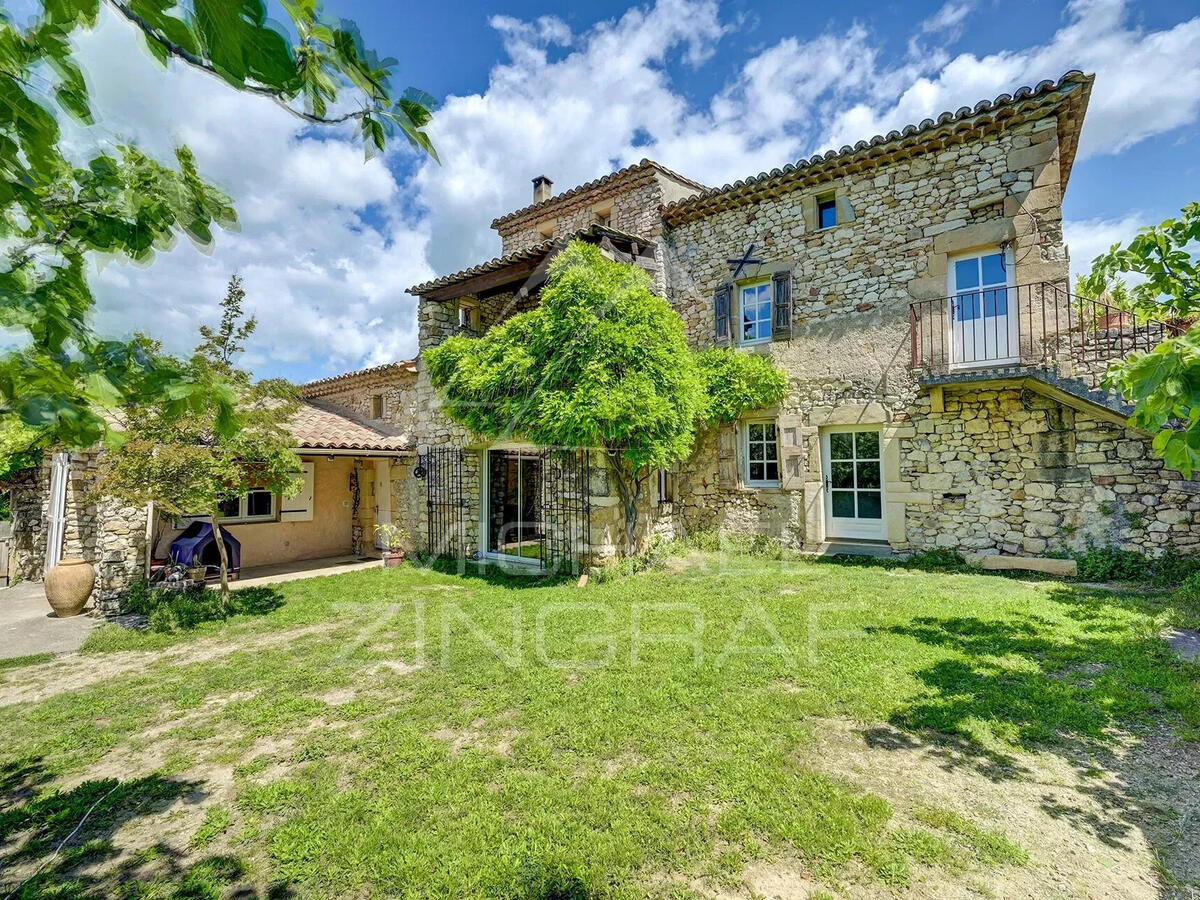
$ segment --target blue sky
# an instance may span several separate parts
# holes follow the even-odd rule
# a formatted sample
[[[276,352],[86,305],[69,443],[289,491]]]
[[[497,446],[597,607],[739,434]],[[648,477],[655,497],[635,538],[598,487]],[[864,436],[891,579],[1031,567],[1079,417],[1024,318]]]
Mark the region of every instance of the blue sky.
[[[399,59],[397,85],[419,85],[441,102],[432,133],[444,160],[439,167],[399,146],[368,164],[350,133],[312,133],[257,98],[238,96],[192,71],[156,69],[125,25],[109,18],[79,42],[102,122],[73,136],[82,148],[131,138],[162,153],[181,142],[193,147],[202,171],[233,195],[243,224],[206,252],[182,245],[143,269],[109,263],[95,275],[101,329],[112,334],[144,329],[178,351],[192,346],[197,321],[211,319],[229,273],[240,271],[261,324],[246,359],[257,373],[303,380],[415,354],[415,306],[404,287],[496,255],[500,243],[487,226],[493,217],[530,202],[530,177],[545,172],[561,190],[647,155],[707,184],[721,184],[1076,69],[1097,73],[1094,96],[1065,204],[1066,236],[1077,271],[1104,246],[1200,197],[1200,11],[1194,2],[1085,0],[1056,4],[1028,0],[924,2],[756,3],[745,0],[656,0],[642,4],[595,2],[570,8],[539,2],[400,4],[378,0],[326,0],[327,11],[354,19],[376,51]]]

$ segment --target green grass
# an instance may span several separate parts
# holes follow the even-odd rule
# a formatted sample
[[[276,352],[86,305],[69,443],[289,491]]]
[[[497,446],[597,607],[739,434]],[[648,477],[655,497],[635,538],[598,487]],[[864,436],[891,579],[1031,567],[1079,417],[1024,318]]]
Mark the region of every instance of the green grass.
[[[0,671],[28,666],[48,661],[54,658],[54,654],[46,652],[3,659],[0,659]]]
[[[1168,613],[1158,600],[1056,583],[726,556],[689,569],[648,572],[583,588],[491,574],[458,576],[406,566],[282,584],[278,604],[166,634],[99,628],[84,647],[89,666],[123,659],[112,651],[173,648],[170,658],[41,700],[1,706],[0,871],[8,853],[42,854],[67,833],[106,782],[59,793],[57,787],[100,761],[158,749],[168,761],[157,773],[131,771],[76,841],[103,840],[119,822],[146,818],[170,803],[210,804],[177,843],[160,842],[115,869],[81,865],[108,852],[102,844],[60,858],[17,896],[49,897],[70,878],[71,896],[112,896],[115,879],[130,882],[129,896],[213,896],[241,881],[306,897],[688,897],[687,878],[734,884],[747,863],[782,853],[798,855],[824,881],[861,877],[891,885],[910,884],[919,865],[954,873],[1027,863],[1026,850],[986,825],[939,806],[902,811],[853,782],[823,774],[807,754],[823,718],[841,717],[953,742],[958,759],[996,778],[1019,777],[1022,751],[1106,745],[1117,728],[1139,729],[1160,721],[1200,726],[1197,670],[1174,661],[1157,635]],[[233,771],[231,801],[191,780],[215,765]]]

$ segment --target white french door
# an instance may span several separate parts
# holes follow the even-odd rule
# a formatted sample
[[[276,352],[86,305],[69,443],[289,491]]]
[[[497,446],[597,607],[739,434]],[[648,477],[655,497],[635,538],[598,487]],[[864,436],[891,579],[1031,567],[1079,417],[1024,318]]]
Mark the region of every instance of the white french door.
[[[995,249],[951,258],[948,268],[949,314],[952,325],[952,364],[961,367],[1010,363],[1019,361],[1017,293],[1012,280],[1013,266],[1010,251]]]
[[[877,540],[885,539],[883,483],[880,430],[850,427],[830,429],[822,434],[823,469],[825,474],[825,519],[826,537]]]
[[[375,463],[374,476],[374,497],[375,501],[374,512],[376,525],[392,524],[391,487],[391,459],[376,459]],[[374,546],[378,549],[387,549],[385,542],[377,531],[374,536]]]

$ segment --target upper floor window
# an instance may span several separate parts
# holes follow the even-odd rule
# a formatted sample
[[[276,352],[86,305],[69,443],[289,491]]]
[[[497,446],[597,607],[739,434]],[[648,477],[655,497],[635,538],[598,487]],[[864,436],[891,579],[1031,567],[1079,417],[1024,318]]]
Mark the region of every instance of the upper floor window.
[[[830,194],[817,196],[817,224],[820,229],[834,227],[837,223],[837,210],[836,195]]]
[[[772,282],[767,281],[756,284],[741,286],[739,293],[739,305],[742,324],[740,342],[745,344],[771,340],[772,334],[773,305],[772,300]]]
[[[460,303],[459,310],[459,330],[474,333],[478,333],[480,319],[479,308],[470,303]]]
[[[376,419],[384,419],[386,412],[385,396],[382,394],[376,394],[371,396],[371,418]]]
[[[764,487],[778,486],[780,482],[777,427],[773,421],[748,422],[745,427],[745,481],[747,485]]]
[[[595,213],[596,224],[605,227],[612,227],[612,208],[607,208],[609,209],[597,210]]]

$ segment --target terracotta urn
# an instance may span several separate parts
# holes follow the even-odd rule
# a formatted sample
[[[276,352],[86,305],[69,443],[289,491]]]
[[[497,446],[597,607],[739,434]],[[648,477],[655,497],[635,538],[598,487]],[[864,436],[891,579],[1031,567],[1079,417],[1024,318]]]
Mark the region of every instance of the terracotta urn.
[[[399,566],[404,562],[406,555],[403,550],[398,549],[394,550],[386,550],[382,552],[382,556],[385,567],[395,567]]]
[[[96,580],[95,571],[87,561],[81,558],[66,558],[46,572],[44,582],[47,599],[59,618],[75,616],[80,614],[90,596]]]

